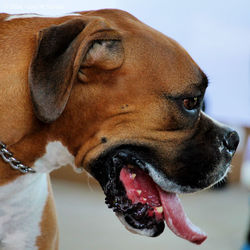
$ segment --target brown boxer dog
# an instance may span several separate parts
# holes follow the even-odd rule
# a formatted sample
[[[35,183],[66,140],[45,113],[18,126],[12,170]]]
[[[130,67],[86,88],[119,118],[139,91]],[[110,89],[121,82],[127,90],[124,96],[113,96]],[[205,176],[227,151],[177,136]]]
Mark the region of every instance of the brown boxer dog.
[[[57,249],[58,245],[56,218],[48,174],[54,169],[66,164],[71,164],[77,169],[85,168],[99,181],[106,195],[106,202],[130,231],[149,236],[157,236],[164,230],[164,220],[172,231],[181,237],[198,244],[204,241],[206,236],[187,219],[176,194],[193,192],[210,187],[221,180],[227,175],[232,157],[237,147],[239,140],[237,133],[231,129],[213,120],[200,110],[208,83],[207,77],[188,54],[177,42],[146,25],[128,13],[118,10],[100,10],[75,13],[67,16],[52,18],[35,15],[0,15],[0,115],[1,119],[0,132],[1,149],[0,170],[0,249]]]

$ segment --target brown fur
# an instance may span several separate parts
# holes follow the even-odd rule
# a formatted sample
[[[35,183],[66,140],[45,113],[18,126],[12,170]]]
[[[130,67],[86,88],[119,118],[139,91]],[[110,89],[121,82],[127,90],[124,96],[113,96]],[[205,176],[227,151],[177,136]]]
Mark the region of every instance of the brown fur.
[[[16,19],[5,22],[6,14],[0,15],[0,115],[1,119],[0,134],[0,140],[6,143],[17,158],[27,165],[32,166],[35,160],[43,155],[48,141],[59,140],[65,145],[76,158],[76,165],[86,167],[104,151],[117,145],[126,144],[146,145],[158,152],[158,158],[165,160],[168,156],[175,157],[182,144],[192,138],[201,124],[212,123],[202,112],[196,119],[187,118],[171,101],[168,97],[186,94],[195,96],[199,93],[203,95],[207,84],[205,75],[188,54],[177,42],[144,24],[126,12],[115,10],[101,10],[99,11],[81,12],[82,16],[76,16],[57,18],[36,18]],[[41,221],[42,236],[38,238],[37,243],[40,249],[56,249],[56,234],[54,206],[51,191]],[[69,42],[69,46],[63,50],[63,57],[56,57],[51,41],[53,24],[66,30],[70,27],[69,23],[83,25],[78,30],[76,39]],[[19,173],[10,169],[8,165],[0,161],[0,185],[4,185],[18,177]],[[115,44],[116,48],[112,52],[108,45],[101,48],[88,46],[96,40],[120,41],[121,45]],[[56,63],[54,68],[46,64],[44,59],[47,52]],[[175,166],[167,168],[163,163],[163,167],[170,176],[175,174]],[[44,89],[50,89],[49,96],[43,94]],[[44,43],[45,49],[40,48]]]

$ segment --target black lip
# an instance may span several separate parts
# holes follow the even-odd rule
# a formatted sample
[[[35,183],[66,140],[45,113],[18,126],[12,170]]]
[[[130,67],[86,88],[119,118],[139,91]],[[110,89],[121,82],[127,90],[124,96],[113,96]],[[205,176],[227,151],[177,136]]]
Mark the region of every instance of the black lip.
[[[157,158],[153,150],[148,148],[149,147],[133,145],[129,144],[129,145],[125,144],[125,145],[116,146],[116,147],[109,149],[98,157],[98,159],[96,159],[89,164],[88,168],[92,176],[96,178],[99,182],[102,187],[105,186],[108,181],[112,176],[111,174],[107,174],[107,172],[111,172],[112,165],[116,165],[117,172],[121,170],[121,167],[119,165],[119,161],[125,165],[128,164],[134,165],[140,168],[148,174],[148,170],[146,166],[146,162],[152,165],[158,169],[160,167],[156,167],[160,164],[153,160]],[[119,173],[114,173],[118,176]]]
[[[128,145],[125,145],[112,149],[108,152],[104,154],[92,163],[90,165],[90,169],[91,173],[99,182],[106,196],[105,201],[109,208],[110,208],[120,216],[123,216],[125,221],[133,228],[139,230],[151,230],[151,236],[157,236],[163,232],[165,225],[163,220],[158,220],[153,216],[148,216],[147,213],[152,208],[145,204],[140,203],[134,204],[127,198],[125,189],[122,183],[119,178],[122,167],[129,164],[136,166],[142,169],[147,172],[145,168],[145,151],[151,160],[152,152],[149,152],[148,148],[134,146]],[[144,155],[144,159],[142,158]]]

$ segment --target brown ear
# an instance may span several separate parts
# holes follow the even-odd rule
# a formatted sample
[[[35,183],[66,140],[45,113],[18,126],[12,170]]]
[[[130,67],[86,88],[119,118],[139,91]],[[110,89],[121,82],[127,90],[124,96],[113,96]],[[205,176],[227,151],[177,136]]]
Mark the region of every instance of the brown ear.
[[[51,122],[57,119],[63,111],[67,102],[73,82],[73,66],[78,47],[77,41],[77,37],[82,30],[84,29],[85,25],[84,21],[80,19],[74,19],[59,25],[53,25],[48,28],[41,30],[38,35],[38,42],[36,51],[30,66],[29,77],[30,90],[36,116],[43,122]]]
[[[119,34],[108,26],[105,21],[99,18],[93,18],[85,21],[82,19],[74,19],[59,25],[53,25],[41,31],[38,36],[38,42],[36,52],[31,63],[29,74],[29,81],[32,100],[36,116],[42,121],[48,123],[57,119],[63,111],[67,103],[73,83],[80,68],[98,67],[104,70],[109,70],[117,68],[122,64],[123,58],[123,49],[121,43]]]

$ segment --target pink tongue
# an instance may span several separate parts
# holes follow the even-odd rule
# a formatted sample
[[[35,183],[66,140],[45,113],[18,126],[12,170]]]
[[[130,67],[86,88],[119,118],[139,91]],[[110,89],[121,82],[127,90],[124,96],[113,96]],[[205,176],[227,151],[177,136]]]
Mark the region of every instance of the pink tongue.
[[[199,229],[198,227],[193,224],[192,223],[186,215],[180,202],[180,200],[177,194],[171,193],[166,192],[157,187],[158,189],[162,205],[164,210],[164,214],[165,220],[168,226],[176,235],[185,239],[193,243],[200,244],[207,238],[206,234]]]
[[[120,175],[120,179],[123,183],[128,197],[134,204],[140,202],[149,204],[154,210],[157,219],[162,219],[163,216],[155,208],[162,205],[164,213],[164,217],[166,222],[168,226],[176,235],[185,239],[193,243],[200,244],[207,238],[206,234],[202,232],[199,228],[192,224],[188,217],[186,215],[180,202],[180,200],[177,194],[166,192],[160,189],[153,181],[153,180],[140,169],[129,166],[122,168]]]

